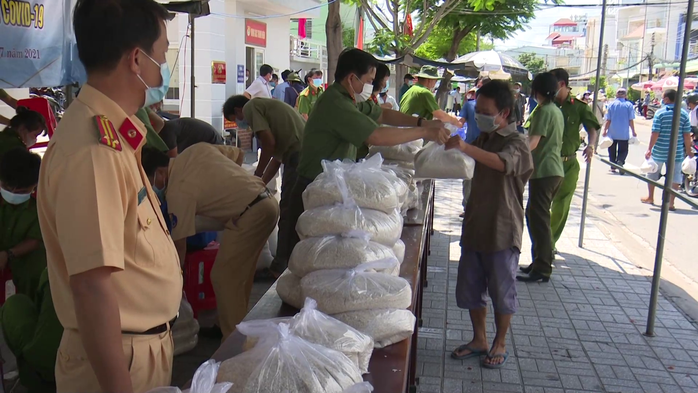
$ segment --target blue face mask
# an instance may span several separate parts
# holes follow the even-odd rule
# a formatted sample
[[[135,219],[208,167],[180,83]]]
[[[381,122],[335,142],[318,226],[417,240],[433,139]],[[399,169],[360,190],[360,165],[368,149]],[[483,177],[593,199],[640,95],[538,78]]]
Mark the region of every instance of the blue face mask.
[[[322,87],[322,79],[313,79],[313,83],[315,87]]]
[[[154,63],[160,67],[160,71],[162,79],[162,85],[159,87],[151,87],[147,85],[140,75],[137,76],[146,87],[145,96],[145,101],[144,106],[149,106],[161,102],[164,98],[169,88],[169,83],[171,75],[168,64],[167,62],[160,64],[155,60],[144,52],[142,53]]]
[[[275,88],[277,85],[277,83],[275,82],[270,82],[270,86],[271,88]]]
[[[31,198],[31,194],[16,194],[8,191],[3,188],[0,188],[0,194],[5,201],[10,204],[15,205],[19,205],[26,202]]]
[[[387,93],[389,88],[389,82],[390,81],[386,82],[386,86],[379,92],[381,93]]]
[[[163,189],[161,189],[155,186],[153,186],[153,190],[157,196],[161,204],[164,203],[165,203],[165,190]]]

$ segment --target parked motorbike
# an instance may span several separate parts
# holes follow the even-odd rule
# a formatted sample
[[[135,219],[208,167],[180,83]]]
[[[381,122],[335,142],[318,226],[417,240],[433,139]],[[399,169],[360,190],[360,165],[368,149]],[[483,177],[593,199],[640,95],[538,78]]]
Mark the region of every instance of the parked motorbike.
[[[60,87],[44,87],[40,88],[30,88],[30,97],[41,97],[47,100],[51,106],[53,110],[57,121],[60,122],[64,113],[67,100],[66,99],[66,95]]]
[[[661,105],[660,105],[652,103],[648,105],[646,114],[645,118],[648,120],[654,119],[653,118],[654,116],[656,111],[658,111],[661,107]]]
[[[692,197],[698,197],[698,171],[691,175],[684,174],[683,177],[684,178],[683,187],[686,194]],[[692,148],[694,155],[698,154],[698,135],[695,133],[693,133]]]

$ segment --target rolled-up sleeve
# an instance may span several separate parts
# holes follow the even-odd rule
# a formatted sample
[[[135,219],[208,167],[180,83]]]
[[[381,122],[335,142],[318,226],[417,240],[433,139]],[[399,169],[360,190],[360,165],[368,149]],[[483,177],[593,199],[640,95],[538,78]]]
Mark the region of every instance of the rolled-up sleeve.
[[[516,139],[505,146],[503,150],[497,153],[500,159],[504,162],[505,168],[505,174],[509,176],[519,176],[533,170],[533,162],[530,150],[523,139]]]
[[[126,175],[123,168],[119,165],[116,153],[105,148],[96,147],[71,157],[65,164],[65,169],[61,171],[65,175],[51,181],[57,181],[54,206],[61,206],[56,212],[56,231],[66,263],[68,274],[75,275],[101,267],[124,268],[124,241],[125,219],[128,201],[128,189]]]

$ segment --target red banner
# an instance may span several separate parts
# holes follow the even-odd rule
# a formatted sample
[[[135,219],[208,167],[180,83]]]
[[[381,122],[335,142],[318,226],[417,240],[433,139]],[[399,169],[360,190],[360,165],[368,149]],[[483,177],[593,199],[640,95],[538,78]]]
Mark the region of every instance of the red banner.
[[[212,83],[217,84],[225,84],[227,79],[226,62],[222,61],[212,61]]]
[[[262,47],[266,47],[267,26],[265,23],[249,19],[245,19],[245,43],[251,45]]]

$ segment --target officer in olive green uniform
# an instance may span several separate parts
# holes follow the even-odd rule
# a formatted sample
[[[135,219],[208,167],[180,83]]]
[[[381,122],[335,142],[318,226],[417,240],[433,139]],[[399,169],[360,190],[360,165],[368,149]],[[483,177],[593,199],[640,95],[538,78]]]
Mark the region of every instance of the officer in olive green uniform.
[[[46,131],[46,123],[44,117],[39,113],[28,109],[24,107],[20,107],[16,114],[9,122],[8,126],[4,130],[0,131],[0,158],[8,151],[17,147],[28,148],[34,145],[38,136]]]
[[[443,79],[438,74],[437,68],[433,66],[423,66],[419,74],[415,75],[419,81],[409,89],[402,97],[400,103],[400,111],[405,114],[419,116],[429,120],[433,119],[437,119],[455,126],[460,127],[460,123],[456,118],[449,115],[440,108],[432,91],[436,85],[436,81]]]
[[[556,76],[560,90],[555,101],[563,114],[565,122],[561,152],[565,176],[553,200],[551,210],[551,225],[553,237],[553,246],[559,239],[564,229],[569,213],[571,202],[578,182],[580,167],[576,155],[581,143],[579,135],[580,128],[583,126],[589,135],[589,143],[583,153],[589,163],[594,153],[595,142],[600,125],[590,106],[574,97],[568,88],[569,74],[563,68],[550,71]]]
[[[43,393],[56,391],[55,380],[55,368],[58,349],[63,332],[63,328],[58,319],[52,301],[48,277],[48,270],[44,269],[39,281],[37,290],[34,298],[21,294],[11,295],[0,310],[0,322],[6,343],[16,358],[20,381],[29,393]]]

